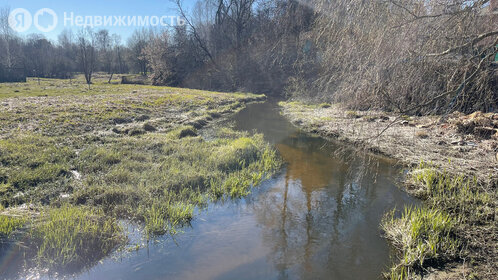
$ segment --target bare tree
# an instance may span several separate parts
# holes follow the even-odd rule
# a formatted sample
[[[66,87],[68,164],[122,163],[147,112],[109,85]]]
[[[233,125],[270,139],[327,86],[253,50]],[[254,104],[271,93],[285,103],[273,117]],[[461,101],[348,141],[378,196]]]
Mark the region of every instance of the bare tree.
[[[99,60],[102,65],[102,69],[110,75],[108,81],[110,83],[114,74],[115,69],[114,65],[116,53],[115,48],[115,44],[119,41],[119,37],[117,40],[116,35],[109,34],[108,30],[103,29],[96,33],[97,49]]]
[[[154,37],[149,43],[143,52],[148,62],[152,72],[151,79],[154,84],[170,84],[172,77],[172,62],[171,64],[172,56],[172,52],[169,46],[169,36],[167,31],[163,31]]]
[[[123,47],[121,44],[121,37],[118,35],[114,34],[112,37],[114,47],[113,51],[115,59],[115,72],[122,73],[126,72],[125,67],[125,62],[123,56]]]
[[[0,9],[0,81],[7,82],[17,82],[24,81],[26,78],[24,67],[23,46],[23,42],[21,38],[17,36],[10,28],[8,21],[10,11],[7,7]]]
[[[113,45],[112,47],[113,42],[108,30],[103,29],[98,31],[95,35],[96,41],[96,49],[98,53],[99,60],[101,61],[103,68],[109,74],[111,74],[112,70],[113,55],[111,49],[112,51]]]
[[[93,31],[88,28],[80,30],[78,36],[79,62],[89,88],[90,88],[93,73],[95,69],[97,57],[96,56],[96,37]]]
[[[135,31],[132,35],[128,40],[128,47],[130,50],[130,60],[138,67],[139,71],[142,75],[147,75],[148,62],[145,55],[144,56],[144,51],[147,46],[148,42],[153,38],[153,31],[142,28]]]
[[[9,26],[8,20],[9,20],[10,9],[6,8],[2,8],[1,10],[0,8],[0,24],[1,40],[2,38],[4,49],[3,47],[4,53],[4,65],[9,68],[12,67],[12,61],[10,49],[11,49],[10,45],[10,41],[12,34],[12,32]]]
[[[70,78],[72,83],[72,73],[76,72],[78,67],[76,62],[78,55],[78,51],[75,44],[75,38],[73,33],[70,29],[66,29],[61,32],[58,37],[58,43],[62,58],[61,59],[61,63],[59,72],[63,73],[62,78]]]

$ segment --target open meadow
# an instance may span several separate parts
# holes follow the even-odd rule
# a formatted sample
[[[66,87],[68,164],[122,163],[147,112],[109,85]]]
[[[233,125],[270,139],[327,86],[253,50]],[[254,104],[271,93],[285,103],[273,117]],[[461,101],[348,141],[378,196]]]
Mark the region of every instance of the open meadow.
[[[26,249],[26,263],[34,263],[55,271],[76,271],[96,262],[113,251],[126,245],[126,234],[118,221],[132,222],[142,226],[146,236],[174,234],[178,228],[187,224],[207,202],[242,196],[250,192],[250,187],[257,185],[280,166],[280,161],[274,150],[263,140],[262,135],[253,135],[224,128],[217,129],[216,135],[208,141],[199,135],[199,130],[210,123],[220,120],[244,107],[246,103],[266,99],[263,95],[228,93],[139,85],[124,85],[96,79],[90,88],[79,78],[72,80],[42,79],[29,79],[27,83],[9,83],[0,85],[0,236],[2,244],[17,243]]]

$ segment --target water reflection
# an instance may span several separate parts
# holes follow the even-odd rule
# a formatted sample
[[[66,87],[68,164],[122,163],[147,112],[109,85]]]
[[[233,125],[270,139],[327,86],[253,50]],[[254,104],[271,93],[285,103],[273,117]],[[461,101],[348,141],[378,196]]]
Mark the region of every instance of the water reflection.
[[[274,131],[273,127],[286,127],[286,122],[264,104],[248,108],[236,117],[238,129],[247,129],[252,125],[249,120],[260,118],[265,120],[256,124],[256,129],[264,133],[266,138],[274,143],[287,164],[285,174],[263,195],[252,206],[259,224],[263,225],[262,232],[264,242],[271,250],[269,257],[278,271],[279,278],[286,279],[376,279],[388,263],[388,251],[385,241],[380,238],[378,227],[381,216],[393,206],[411,202],[407,196],[395,188],[389,179],[396,176],[395,169],[391,167],[392,162],[364,157],[352,157],[353,161],[346,161],[335,156],[338,147],[320,138],[312,137],[288,127],[293,132],[282,138],[281,130]]]
[[[404,200],[404,195],[391,187],[392,183],[386,180],[382,174],[377,176],[377,183],[372,183],[372,177],[378,175],[369,173],[357,176],[360,171],[348,172],[348,166],[322,153],[297,153],[294,148],[283,144],[278,146],[283,156],[289,163],[284,176],[273,188],[263,195],[252,206],[259,224],[263,225],[262,230],[263,240],[271,250],[269,257],[279,272],[279,278],[286,279],[376,279],[388,262],[388,250],[384,241],[379,236],[378,224],[381,215],[397,202]]]

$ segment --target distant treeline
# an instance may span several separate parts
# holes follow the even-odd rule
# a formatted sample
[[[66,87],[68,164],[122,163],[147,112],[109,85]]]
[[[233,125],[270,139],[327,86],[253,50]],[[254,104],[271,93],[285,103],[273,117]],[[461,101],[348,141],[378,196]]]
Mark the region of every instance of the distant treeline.
[[[314,102],[341,102],[355,109],[375,109],[393,110],[408,114],[427,113],[441,113],[457,110],[468,112],[476,110],[489,111],[498,109],[498,69],[495,60],[498,42],[498,19],[495,0],[377,0],[373,1],[357,0],[201,0],[189,11],[183,9],[181,0],[177,0],[178,11],[186,20],[186,25],[163,30],[139,29],[123,45],[117,36],[110,35],[106,30],[94,31],[86,29],[75,35],[68,31],[61,33],[57,44],[36,36],[22,40],[12,35],[3,35],[0,57],[2,67],[24,67],[31,75],[47,77],[62,77],[68,73],[85,72],[89,82],[93,71],[104,71],[110,73],[147,73],[154,84],[228,91],[249,91],[258,93],[281,94]],[[10,51],[7,55],[5,44]]]
[[[53,42],[38,34],[32,34],[26,38],[22,38],[13,33],[5,32],[1,35],[0,46],[0,81],[5,82],[9,82],[9,75],[49,78],[69,78],[75,73],[84,72],[84,60],[87,60],[85,52],[89,52],[90,50],[85,48],[85,42],[84,37],[88,32],[85,30],[76,35],[69,31],[62,32],[59,36],[57,42]],[[94,41],[91,45],[91,49],[93,63],[92,67],[94,71],[99,71],[106,72],[110,74],[116,73],[141,72],[138,56],[132,54],[132,50],[128,47],[122,45],[118,36],[109,34],[108,30],[101,30],[92,35]]]

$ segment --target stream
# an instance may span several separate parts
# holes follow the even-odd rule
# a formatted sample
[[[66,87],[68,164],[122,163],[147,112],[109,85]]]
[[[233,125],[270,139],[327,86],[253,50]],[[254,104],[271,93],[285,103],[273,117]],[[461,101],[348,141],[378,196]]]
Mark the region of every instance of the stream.
[[[379,225],[383,215],[389,210],[417,203],[415,199],[396,187],[396,180],[401,177],[400,169],[394,167],[394,161],[370,155],[358,155],[345,145],[331,142],[302,132],[280,115],[276,103],[268,101],[264,103],[251,104],[231,118],[230,122],[236,129],[263,133],[266,140],[275,145],[285,161],[285,168],[258,187],[248,196],[242,199],[211,204],[195,218],[190,227],[182,229],[183,233],[172,236],[164,236],[152,241],[144,248],[119,256],[109,257],[90,269],[77,275],[75,279],[342,279],[381,279],[381,273],[387,270],[391,263],[389,245],[382,237]],[[139,239],[140,233],[132,233],[130,237]]]

